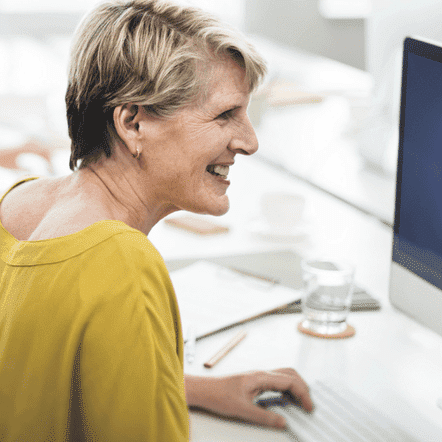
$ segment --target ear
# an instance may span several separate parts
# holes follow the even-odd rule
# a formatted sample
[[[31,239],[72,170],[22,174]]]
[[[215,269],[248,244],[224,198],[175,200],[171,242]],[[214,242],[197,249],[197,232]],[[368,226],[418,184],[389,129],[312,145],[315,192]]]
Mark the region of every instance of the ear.
[[[144,117],[143,107],[132,103],[128,103],[123,105],[118,106],[114,109],[113,116],[115,129],[119,137],[124,143],[132,155],[136,154],[137,146],[141,140],[140,126],[140,122]]]

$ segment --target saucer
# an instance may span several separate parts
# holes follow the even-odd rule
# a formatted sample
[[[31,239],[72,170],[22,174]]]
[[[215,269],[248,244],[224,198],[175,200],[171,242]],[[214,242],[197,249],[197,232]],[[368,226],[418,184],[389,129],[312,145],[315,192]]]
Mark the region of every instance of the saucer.
[[[289,229],[278,229],[273,226],[271,226],[266,222],[262,220],[256,220],[251,223],[250,228],[251,233],[264,239],[274,241],[294,241],[302,239],[302,237],[306,236],[307,225],[306,222],[301,221]]]

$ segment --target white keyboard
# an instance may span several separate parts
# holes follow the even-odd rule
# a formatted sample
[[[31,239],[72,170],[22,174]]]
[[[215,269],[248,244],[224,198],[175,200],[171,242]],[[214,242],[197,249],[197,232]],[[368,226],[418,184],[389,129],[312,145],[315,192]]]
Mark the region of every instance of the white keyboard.
[[[281,415],[286,419],[287,429],[295,441],[303,442],[418,442],[414,438],[398,428],[386,418],[367,404],[361,399],[344,387],[318,382],[310,387],[310,393],[316,409],[311,413],[307,413],[287,395],[282,395],[278,393],[266,392],[258,398],[257,403]]]

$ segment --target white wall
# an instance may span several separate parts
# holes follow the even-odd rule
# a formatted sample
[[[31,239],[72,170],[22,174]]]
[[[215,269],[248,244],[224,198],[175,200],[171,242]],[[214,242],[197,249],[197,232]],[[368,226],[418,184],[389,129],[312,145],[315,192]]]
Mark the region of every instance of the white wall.
[[[365,69],[365,43],[364,39],[365,23],[362,18],[350,19],[329,19],[322,16],[318,8],[319,0],[245,0],[245,30],[251,33],[261,35],[283,44],[305,50],[334,59],[361,69]]]

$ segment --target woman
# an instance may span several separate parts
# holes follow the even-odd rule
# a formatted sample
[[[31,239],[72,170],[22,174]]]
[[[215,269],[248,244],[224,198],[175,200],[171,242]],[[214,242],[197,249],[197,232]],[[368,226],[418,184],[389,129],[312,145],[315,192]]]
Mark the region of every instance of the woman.
[[[187,406],[198,406],[223,414],[277,427],[285,426],[282,418],[251,403],[254,396],[262,390],[291,390],[309,411],[312,406],[307,387],[293,369],[248,373],[223,378],[183,377],[183,345],[179,315],[174,292],[163,261],[146,236],[159,220],[178,209],[221,216],[228,210],[227,175],[236,154],[251,155],[257,150],[257,139],[246,113],[250,95],[265,73],[264,62],[241,37],[201,11],[152,0],[137,0],[128,2],[116,1],[99,6],[80,25],[73,44],[66,101],[69,131],[72,142],[70,165],[73,173],[63,178],[30,180],[17,184],[0,202],[0,282],[0,440],[131,440],[180,441],[189,439]]]

